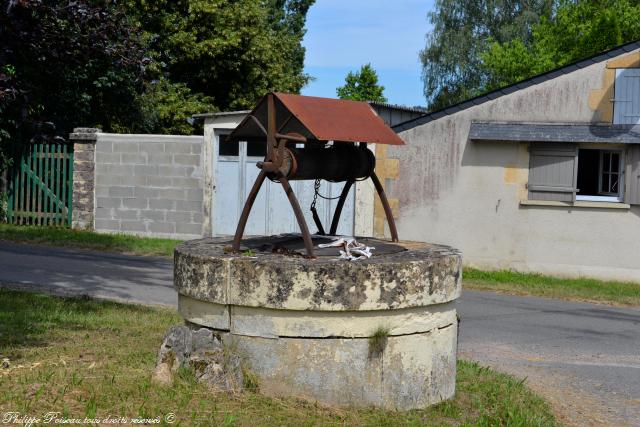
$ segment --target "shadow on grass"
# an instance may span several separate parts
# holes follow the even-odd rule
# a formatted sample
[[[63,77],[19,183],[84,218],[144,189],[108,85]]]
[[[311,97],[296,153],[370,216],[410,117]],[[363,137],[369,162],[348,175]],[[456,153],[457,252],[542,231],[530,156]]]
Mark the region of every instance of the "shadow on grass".
[[[105,328],[114,328],[100,321],[106,312],[118,310],[122,315],[134,315],[149,310],[149,308],[104,301],[97,301],[87,297],[54,297],[42,294],[9,290],[0,288],[0,354],[13,358],[17,358],[25,347],[45,347],[58,338],[58,330],[97,332]]]
[[[63,227],[18,226],[5,224],[0,224],[0,239],[18,242],[49,245],[59,247],[80,248],[111,252],[171,257],[174,249],[181,241],[169,239],[140,237],[122,234],[106,234],[85,230],[74,230]]]

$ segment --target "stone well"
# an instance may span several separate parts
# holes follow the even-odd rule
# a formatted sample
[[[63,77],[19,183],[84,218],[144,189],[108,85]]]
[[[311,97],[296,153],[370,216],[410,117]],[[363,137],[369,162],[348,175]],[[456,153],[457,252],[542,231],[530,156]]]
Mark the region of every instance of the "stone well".
[[[338,260],[336,247],[317,251],[318,259],[308,259],[285,250],[274,253],[274,241],[283,242],[282,238],[245,239],[243,254],[229,253],[229,241],[206,239],[190,241],[178,246],[175,252],[174,282],[179,294],[179,312],[189,324],[213,329],[242,354],[259,380],[260,391],[267,395],[301,397],[334,406],[374,406],[389,409],[405,410],[424,407],[452,397],[455,391],[457,333],[456,301],[461,291],[461,254],[451,247],[413,242],[390,243],[368,239],[367,244],[376,247],[373,258],[359,261]]]

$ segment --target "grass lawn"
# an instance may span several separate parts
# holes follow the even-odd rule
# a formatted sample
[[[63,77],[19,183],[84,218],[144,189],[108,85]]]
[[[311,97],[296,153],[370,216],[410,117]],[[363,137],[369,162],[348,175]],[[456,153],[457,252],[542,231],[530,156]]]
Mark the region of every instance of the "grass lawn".
[[[68,247],[89,249],[101,251],[122,253],[139,255],[172,256],[174,248],[183,241],[178,240],[155,238],[145,238],[121,234],[103,234],[90,231],[76,230],[58,227],[17,226],[0,223],[0,239],[18,242],[41,244],[62,247]]]
[[[178,315],[170,310],[74,298],[62,298],[0,289],[0,354],[10,359],[9,368],[0,368],[0,412],[17,411],[23,415],[40,417],[51,410],[69,418],[139,417],[148,418],[160,417],[160,425],[168,425],[164,417],[170,413],[175,414],[175,425],[270,426],[274,425],[311,426],[319,425],[340,426],[364,425],[387,426],[409,425],[552,426],[556,424],[547,404],[525,387],[522,382],[469,362],[461,361],[458,365],[457,392],[455,399],[427,409],[403,413],[370,409],[333,409],[294,399],[271,399],[250,391],[234,396],[213,393],[204,386],[196,383],[188,371],[179,375],[171,386],[159,386],[150,382],[158,348],[166,328],[181,321]]]
[[[564,279],[528,273],[520,273],[506,270],[489,272],[471,269],[465,269],[463,273],[463,287],[475,290],[487,290],[520,295],[530,295],[571,300],[594,302],[633,306],[640,306],[640,284],[611,281],[604,281],[592,279]]]

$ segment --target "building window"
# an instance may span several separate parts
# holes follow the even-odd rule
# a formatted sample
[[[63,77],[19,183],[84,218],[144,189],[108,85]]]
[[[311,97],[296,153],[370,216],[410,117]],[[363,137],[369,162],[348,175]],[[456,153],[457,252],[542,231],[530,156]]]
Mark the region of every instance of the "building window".
[[[267,144],[265,139],[247,139],[247,156],[250,157],[261,157],[261,158],[265,157],[266,153]]]
[[[625,202],[624,173],[625,161],[624,148],[608,149],[582,148],[589,144],[580,147],[576,144],[558,143],[532,143],[530,151],[530,163],[528,189],[528,200],[537,200],[567,202],[584,201],[607,202]],[[635,200],[637,183],[632,179],[629,201]],[[636,155],[631,155],[632,161]],[[633,148],[634,153],[638,150]]]
[[[623,181],[622,177],[623,163],[623,156],[620,151],[616,151],[592,149],[579,149],[578,154],[577,189],[576,200],[591,201],[621,202],[623,198]]]
[[[619,195],[621,165],[620,164],[622,156],[618,152],[602,151],[600,153],[600,193],[607,195]]]
[[[239,141],[235,140],[236,141],[226,141],[228,135],[219,135],[218,155],[223,156],[239,156]]]

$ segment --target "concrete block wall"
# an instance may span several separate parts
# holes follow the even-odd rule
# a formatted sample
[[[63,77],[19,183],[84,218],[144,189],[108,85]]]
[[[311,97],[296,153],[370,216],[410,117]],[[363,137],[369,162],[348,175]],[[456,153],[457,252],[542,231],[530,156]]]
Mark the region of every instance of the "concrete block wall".
[[[185,239],[201,237],[203,233],[203,191],[202,136],[144,135],[127,135],[99,133],[95,150],[95,212],[94,229],[100,232],[117,232],[147,236]]]

